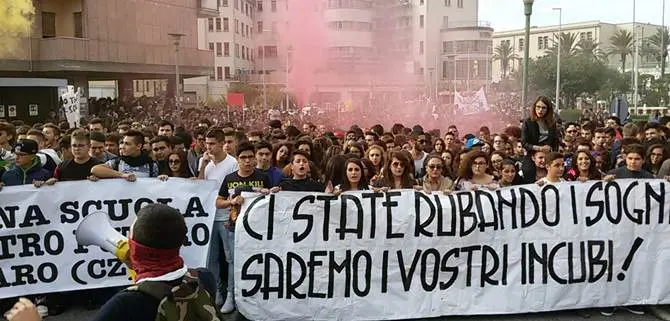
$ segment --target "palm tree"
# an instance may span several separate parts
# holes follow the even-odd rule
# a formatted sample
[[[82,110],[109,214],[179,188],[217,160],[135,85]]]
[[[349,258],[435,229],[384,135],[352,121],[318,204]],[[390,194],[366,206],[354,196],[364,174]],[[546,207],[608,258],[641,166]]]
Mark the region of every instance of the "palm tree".
[[[583,39],[578,42],[577,47],[577,54],[586,56],[592,58],[594,61],[605,62],[607,61],[607,55],[604,50],[600,49],[600,43],[594,40]]]
[[[622,66],[621,64],[621,69],[622,73],[625,72],[626,60],[628,56],[633,54],[633,36],[631,32],[627,30],[618,30],[610,39],[612,44],[608,50],[608,55],[619,55]]]
[[[668,54],[667,46],[670,45],[670,35],[666,29],[665,32],[662,28],[658,28],[657,33],[647,39],[647,45],[651,55],[656,61],[661,63],[661,76],[663,76],[665,72],[666,62],[666,58]]]
[[[562,57],[566,57],[575,56],[579,52],[578,48],[577,33],[560,33],[560,47]],[[555,56],[557,53],[557,49],[559,41],[559,34],[554,34],[554,38],[552,39],[553,45],[551,48],[546,51],[546,55]]]
[[[500,64],[503,78],[507,78],[510,63],[516,56],[514,52],[514,49],[509,42],[503,41],[499,45],[495,47],[493,57],[494,60],[500,61]]]

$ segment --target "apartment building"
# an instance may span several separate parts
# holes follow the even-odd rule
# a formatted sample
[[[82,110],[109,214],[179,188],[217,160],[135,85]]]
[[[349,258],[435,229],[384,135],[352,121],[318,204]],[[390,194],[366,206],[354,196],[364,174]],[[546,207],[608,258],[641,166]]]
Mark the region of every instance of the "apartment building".
[[[663,26],[643,23],[630,23],[616,24],[597,21],[588,21],[560,25],[538,26],[532,27],[530,32],[529,57],[536,58],[544,56],[549,49],[554,46],[559,30],[563,33],[570,33],[576,35],[576,43],[583,39],[599,44],[599,48],[607,52],[612,45],[611,37],[615,35],[619,30],[626,30],[639,39],[641,44],[647,39],[655,34]],[[494,32],[493,41],[494,48],[505,42],[513,48],[513,58],[510,62],[508,73],[518,70],[522,62],[524,48],[525,34],[525,29]],[[660,74],[660,67],[656,61],[642,57],[639,61],[639,68],[641,73]],[[502,78],[503,74],[500,61],[493,61],[493,81],[497,82]],[[621,70],[621,62],[619,56],[609,56],[607,62],[612,68]],[[626,62],[626,71],[630,70],[633,66],[633,57],[629,56]]]
[[[489,84],[491,75],[492,29],[487,22],[478,21],[478,0],[313,0],[313,10],[320,15],[325,28],[326,45],[323,49],[326,62],[318,71],[313,90],[329,100],[364,99],[376,95],[397,95],[406,91],[408,95],[425,94],[431,96],[455,90],[477,89]],[[301,21],[289,21],[289,8],[299,0],[254,0],[253,5],[254,11],[250,18],[254,26],[250,46],[256,49],[250,60],[239,62],[237,57],[228,60],[216,59],[216,69],[229,67],[231,72],[241,69],[251,84],[288,88],[291,92],[291,65],[301,61],[292,61],[292,45],[279,38],[293,27],[299,27]],[[230,32],[217,32],[217,19],[207,23],[204,19],[199,23],[200,45],[204,49],[208,44],[213,51],[218,50],[217,41],[225,45],[225,40],[211,40],[219,36],[230,36]],[[215,98],[223,94],[231,82],[245,79],[233,75],[229,78],[221,77],[207,81],[207,92]],[[220,1],[221,18],[233,19],[230,15],[233,0]],[[226,40],[233,46],[248,39],[239,38]],[[237,66],[249,66],[247,72]],[[201,77],[200,86],[205,83]]]
[[[15,118],[34,121],[58,108],[58,88],[69,84],[82,88],[88,97],[88,81],[115,81],[121,99],[132,99],[134,92],[134,79],[166,79],[167,91],[174,94],[175,87],[175,44],[170,34],[182,34],[179,47],[180,55],[180,69],[182,77],[191,77],[210,74],[213,69],[213,55],[209,50],[198,50],[197,18],[204,18],[217,14],[216,0],[175,0],[168,2],[141,0],[41,0],[35,2],[35,19],[30,37],[23,39],[12,57],[0,57],[0,75],[3,85],[0,89],[0,105],[16,105],[18,111]],[[39,104],[39,116],[31,116],[28,111],[29,104]],[[59,85],[55,86],[53,80],[60,80]],[[21,92],[21,87],[31,94]]]

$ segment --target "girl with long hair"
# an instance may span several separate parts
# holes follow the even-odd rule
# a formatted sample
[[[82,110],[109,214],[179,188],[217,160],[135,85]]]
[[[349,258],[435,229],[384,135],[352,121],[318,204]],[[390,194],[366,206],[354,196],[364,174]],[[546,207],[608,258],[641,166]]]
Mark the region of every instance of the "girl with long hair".
[[[417,182],[412,176],[413,174],[413,168],[411,167],[409,158],[402,152],[392,152],[390,155],[386,165],[381,174],[377,182],[378,187],[390,189],[407,189],[414,188]]]
[[[589,180],[598,180],[602,179],[602,175],[600,171],[596,168],[596,162],[593,156],[587,151],[581,150],[576,153],[573,157],[571,168],[567,171],[565,177],[566,181],[578,181],[585,182]]]
[[[191,173],[188,167],[187,156],[186,152],[182,151],[174,152],[168,155],[168,159],[169,175],[171,177],[175,177],[188,178],[192,177]]]
[[[554,113],[554,106],[552,102],[548,97],[540,96],[535,101],[530,111],[530,117],[523,122],[521,141],[525,150],[529,152],[534,151],[543,151],[546,153],[553,151],[558,151],[560,139],[557,127],[556,117]]]
[[[465,155],[465,159],[462,159],[459,170],[459,177],[456,182],[456,190],[466,191],[470,191],[482,188],[486,188],[492,190],[499,188],[499,185],[494,176],[489,174],[490,163],[487,153],[480,151],[473,151]]]
[[[290,160],[292,152],[292,144],[287,142],[276,144],[273,148],[273,152],[272,157],[273,165],[278,168],[283,169],[290,164]]]
[[[368,180],[365,174],[362,163],[359,159],[355,158],[350,158],[346,160],[344,165],[345,169],[345,177],[341,185],[336,186],[335,190],[335,194],[348,191],[365,190],[369,189],[368,184]]]
[[[373,145],[368,148],[365,154],[365,158],[369,160],[374,166],[375,172],[379,173],[385,163],[385,154],[384,150],[381,146],[377,145]]]

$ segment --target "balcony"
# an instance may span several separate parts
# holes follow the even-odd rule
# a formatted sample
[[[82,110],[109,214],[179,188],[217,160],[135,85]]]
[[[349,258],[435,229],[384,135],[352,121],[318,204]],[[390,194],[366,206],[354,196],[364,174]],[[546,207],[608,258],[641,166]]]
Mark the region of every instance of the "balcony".
[[[491,29],[491,23],[488,21],[477,21],[471,20],[473,21],[450,21],[442,25],[441,29],[444,30],[444,29],[465,28],[484,28]]]
[[[219,16],[219,13],[217,0],[197,0],[197,18],[214,18]]]

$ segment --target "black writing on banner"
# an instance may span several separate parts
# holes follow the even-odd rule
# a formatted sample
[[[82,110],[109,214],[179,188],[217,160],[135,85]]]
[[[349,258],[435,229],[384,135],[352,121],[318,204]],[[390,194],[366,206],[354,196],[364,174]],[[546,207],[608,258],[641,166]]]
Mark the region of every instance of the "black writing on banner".
[[[177,208],[185,217],[188,229],[183,245],[182,255],[189,266],[205,266],[216,195],[214,183],[204,182],[199,186],[185,180],[173,180],[171,185],[158,186],[150,181],[139,180],[135,183],[111,180],[98,182],[69,182],[31,191],[29,198],[25,197],[25,187],[4,189],[0,195],[0,298],[11,296],[105,286],[116,286],[128,283],[127,267],[112,254],[103,252],[100,248],[79,246],[76,241],[75,230],[87,215],[100,211],[106,213],[117,231],[127,237],[136,214],[142,207],[154,203],[162,203]],[[67,193],[69,187],[84,191],[76,194]]]
[[[304,193],[272,194],[255,198],[243,208],[244,219],[238,221],[236,240],[236,276],[242,297],[259,300],[363,297],[391,292],[438,292],[452,289],[504,287],[512,285],[571,285],[630,281],[627,273],[640,259],[640,248],[648,248],[646,239],[670,228],[670,199],[665,181],[657,180],[569,183],[539,187],[534,185],[490,191],[459,192],[448,195],[408,191],[393,191],[386,193],[361,192],[336,196]],[[647,261],[648,253],[641,257]]]

